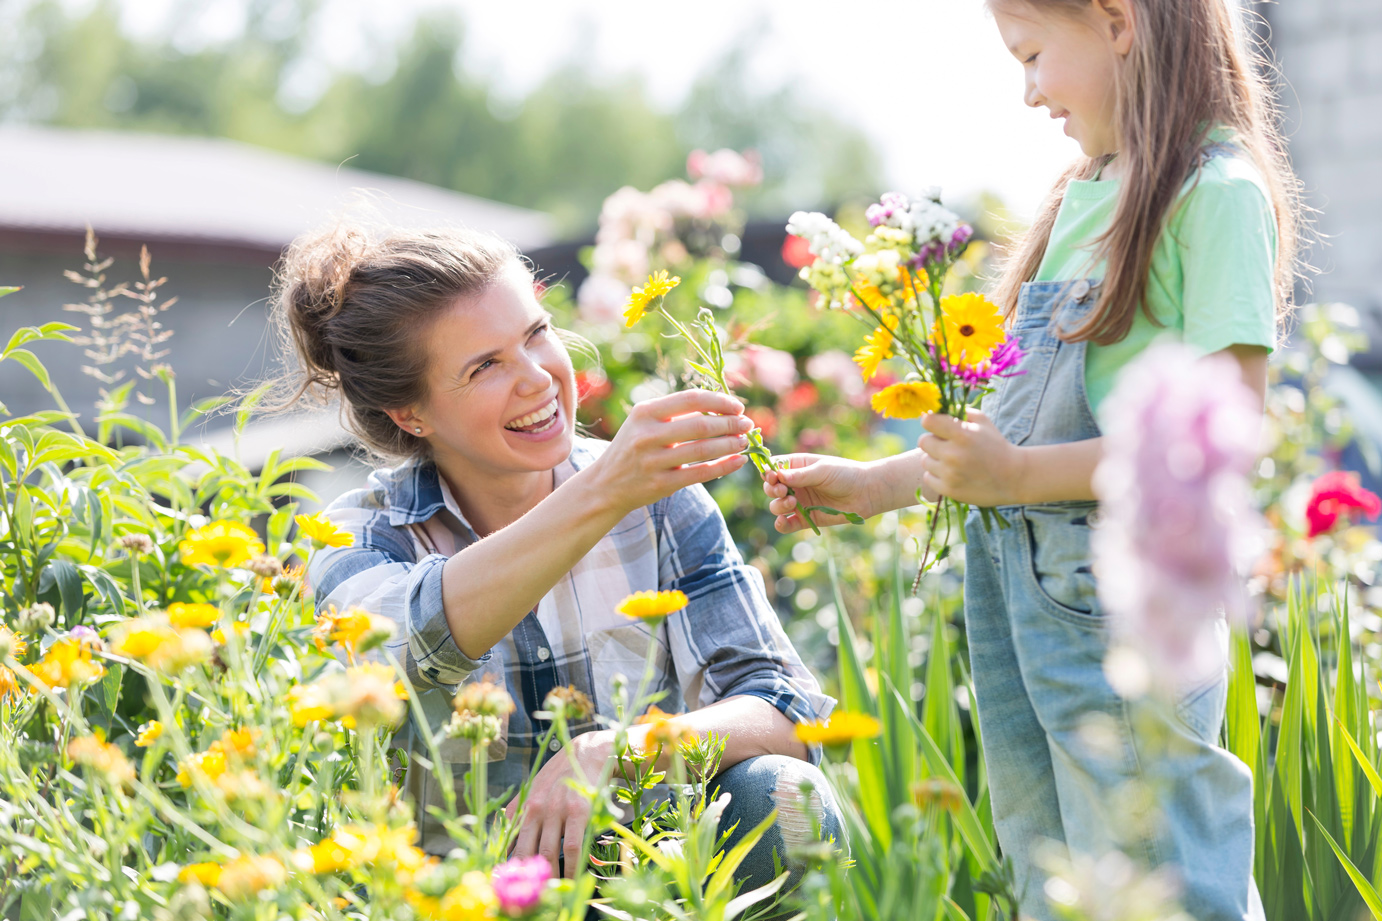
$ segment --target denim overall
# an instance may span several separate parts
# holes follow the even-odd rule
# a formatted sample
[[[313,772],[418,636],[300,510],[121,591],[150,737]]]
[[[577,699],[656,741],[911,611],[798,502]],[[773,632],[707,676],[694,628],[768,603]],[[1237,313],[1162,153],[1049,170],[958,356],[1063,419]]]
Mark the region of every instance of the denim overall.
[[[1052,919],[1043,891],[1044,872],[1034,862],[1034,846],[1046,840],[1067,844],[1072,854],[1100,855],[1116,847],[1146,868],[1170,864],[1182,882],[1181,903],[1197,921],[1229,921],[1264,917],[1251,876],[1254,839],[1251,776],[1246,766],[1216,745],[1227,691],[1223,670],[1182,693],[1174,712],[1123,700],[1108,683],[1102,666],[1111,641],[1091,569],[1090,532],[1099,525],[1097,503],[1075,501],[999,508],[1010,527],[986,529],[977,512],[966,521],[965,617],[993,813],[1001,848],[1013,862],[1024,915]],[[1032,446],[1079,441],[1100,436],[1085,390],[1085,342],[1061,342],[1055,331],[1075,327],[1097,301],[1097,280],[1027,283],[1022,288],[1012,330],[1026,353],[1020,375],[1003,379],[981,407],[1011,444]]]

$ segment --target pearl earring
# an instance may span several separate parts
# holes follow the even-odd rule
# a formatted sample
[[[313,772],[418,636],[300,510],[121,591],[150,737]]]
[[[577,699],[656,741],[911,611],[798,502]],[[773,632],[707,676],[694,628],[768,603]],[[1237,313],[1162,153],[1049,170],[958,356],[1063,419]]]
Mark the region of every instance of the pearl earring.
[[[422,431],[422,427],[414,427],[413,432],[418,435],[421,435]]]

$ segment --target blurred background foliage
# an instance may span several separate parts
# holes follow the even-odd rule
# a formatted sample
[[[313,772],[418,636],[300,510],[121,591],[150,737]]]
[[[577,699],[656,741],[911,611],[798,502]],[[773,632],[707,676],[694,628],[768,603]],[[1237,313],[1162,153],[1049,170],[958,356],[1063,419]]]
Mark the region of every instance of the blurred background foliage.
[[[880,159],[862,131],[802,99],[790,86],[763,91],[749,74],[749,30],[703,72],[680,103],[668,112],[656,105],[637,77],[601,78],[579,54],[580,36],[573,36],[571,57],[524,97],[511,99],[467,59],[465,22],[456,14],[429,12],[398,42],[375,36],[372,54],[356,68],[324,72],[312,49],[325,10],[319,0],[253,0],[246,5],[243,30],[209,43],[169,27],[155,35],[133,35],[123,28],[122,5],[108,0],[78,10],[57,0],[13,4],[0,31],[0,119],[76,127],[193,134],[228,138],[326,162],[341,162],[552,213],[566,235],[590,231],[603,198],[623,184],[646,188],[681,173],[688,152],[696,148],[758,149],[764,161],[765,183],[742,201],[751,215],[781,213],[804,204],[865,199],[880,191]],[[178,12],[201,5],[185,0],[165,18],[170,25],[196,19]]]

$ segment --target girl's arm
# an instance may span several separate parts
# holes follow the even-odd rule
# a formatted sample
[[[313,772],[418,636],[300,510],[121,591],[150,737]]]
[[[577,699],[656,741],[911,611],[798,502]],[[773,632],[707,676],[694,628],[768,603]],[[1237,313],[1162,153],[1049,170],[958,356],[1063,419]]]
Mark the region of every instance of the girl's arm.
[[[962,502],[983,507],[1097,499],[1092,488],[1093,474],[1102,454],[1102,438],[1054,445],[1034,446],[1012,446],[982,412],[972,411],[963,423],[949,416],[934,414],[922,419],[928,434],[921,437],[923,481],[929,489]],[[1266,348],[1236,344],[1216,354],[1226,354],[1238,361],[1244,382],[1258,397],[1260,406],[1265,397],[1267,360]]]

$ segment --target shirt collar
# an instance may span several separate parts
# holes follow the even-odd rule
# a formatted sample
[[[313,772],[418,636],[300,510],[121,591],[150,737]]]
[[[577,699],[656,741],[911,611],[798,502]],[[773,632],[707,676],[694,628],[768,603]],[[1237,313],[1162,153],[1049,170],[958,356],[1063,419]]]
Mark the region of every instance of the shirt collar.
[[[395,468],[387,468],[377,471],[375,475],[382,484],[388,503],[388,517],[391,526],[400,527],[425,521],[444,509],[451,512],[473,536],[474,530],[461,511],[447,484],[442,480],[434,463],[429,460],[410,460]],[[578,437],[567,460],[557,467],[554,485],[559,486],[577,472],[590,464],[597,457],[585,438]]]

